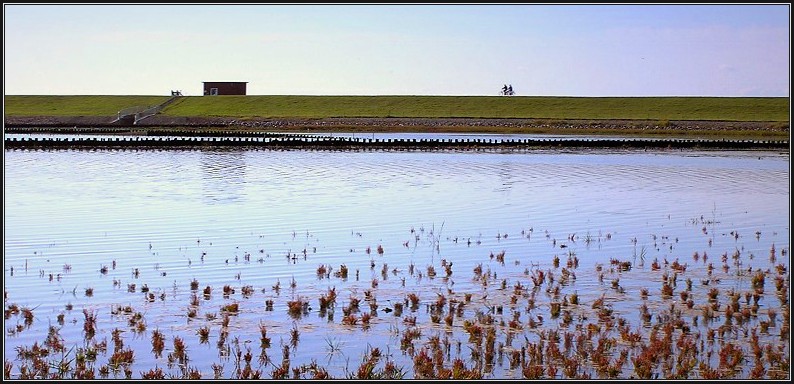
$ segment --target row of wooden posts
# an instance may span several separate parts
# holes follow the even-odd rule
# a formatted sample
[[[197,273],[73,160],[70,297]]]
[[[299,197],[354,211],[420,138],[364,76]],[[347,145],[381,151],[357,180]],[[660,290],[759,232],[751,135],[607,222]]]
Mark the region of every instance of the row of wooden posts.
[[[5,148],[45,147],[165,147],[210,146],[324,148],[350,147],[355,148],[451,148],[455,149],[472,148],[495,148],[581,147],[632,148],[703,148],[746,149],[752,148],[775,149],[789,149],[789,142],[782,140],[714,140],[692,139],[597,138],[487,139],[385,139],[349,137],[283,135],[283,136],[236,137],[161,137],[137,136],[102,138],[98,137],[86,138],[5,138]]]

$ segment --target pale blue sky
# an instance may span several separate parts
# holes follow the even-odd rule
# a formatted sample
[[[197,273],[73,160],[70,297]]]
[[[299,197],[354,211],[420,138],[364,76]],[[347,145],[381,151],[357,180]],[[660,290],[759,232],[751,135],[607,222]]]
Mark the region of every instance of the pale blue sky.
[[[249,95],[497,95],[503,84],[511,84],[519,96],[790,96],[790,3],[756,5],[612,4],[547,5],[525,4],[497,4],[283,5],[271,4],[73,5],[4,4],[4,95],[166,95],[177,89],[188,95],[201,95],[203,81],[247,81]]]

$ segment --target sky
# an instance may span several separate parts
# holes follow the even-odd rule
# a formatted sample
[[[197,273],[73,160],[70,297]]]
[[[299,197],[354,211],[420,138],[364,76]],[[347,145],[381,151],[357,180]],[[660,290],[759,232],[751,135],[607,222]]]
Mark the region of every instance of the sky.
[[[471,96],[498,95],[503,85],[511,85],[517,96],[671,96],[790,97],[790,65],[791,3],[748,4],[513,4],[198,4],[4,4],[4,95],[170,95],[171,90],[180,90],[186,96],[202,95],[204,81],[246,81],[248,95],[438,95]]]

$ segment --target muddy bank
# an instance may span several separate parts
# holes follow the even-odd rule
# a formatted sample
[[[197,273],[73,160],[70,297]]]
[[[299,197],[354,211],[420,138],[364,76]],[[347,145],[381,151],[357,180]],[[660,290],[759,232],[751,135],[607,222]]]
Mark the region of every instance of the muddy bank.
[[[700,135],[723,137],[762,139],[789,139],[789,123],[771,122],[682,121],[634,120],[570,120],[548,119],[490,119],[468,118],[331,118],[313,119],[291,118],[253,118],[239,119],[223,117],[174,117],[157,115],[147,118],[134,125],[113,123],[114,117],[54,117],[50,116],[30,117],[5,117],[5,132],[24,132],[32,128],[42,129],[55,128],[60,132],[76,129],[104,128],[131,132],[166,130],[194,130],[219,129],[242,132],[249,131],[321,132],[427,132],[450,133],[513,133],[663,135],[681,136]]]
[[[327,128],[396,129],[459,128],[468,131],[472,129],[501,128],[539,128],[574,129],[670,129],[693,130],[739,130],[777,132],[789,132],[788,123],[769,122],[684,121],[634,120],[572,120],[550,119],[496,119],[462,118],[332,118],[313,119],[293,118],[251,118],[239,119],[224,117],[185,117],[153,116],[138,122],[135,126],[145,127],[213,127],[248,128],[289,128],[306,129]],[[53,126],[64,127],[72,126],[83,127],[126,126],[113,123],[115,116],[79,116],[75,117],[31,116],[26,117],[5,117],[5,128],[28,127],[32,126],[43,127]]]

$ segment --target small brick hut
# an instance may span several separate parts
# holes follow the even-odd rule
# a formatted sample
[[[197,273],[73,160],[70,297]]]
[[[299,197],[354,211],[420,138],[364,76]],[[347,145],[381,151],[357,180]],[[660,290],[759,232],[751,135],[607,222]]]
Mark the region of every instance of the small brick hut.
[[[246,86],[247,82],[203,82],[203,95],[246,95]]]

